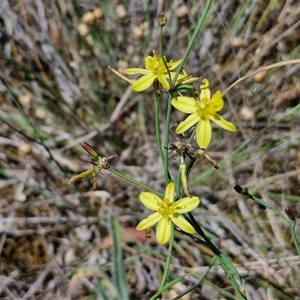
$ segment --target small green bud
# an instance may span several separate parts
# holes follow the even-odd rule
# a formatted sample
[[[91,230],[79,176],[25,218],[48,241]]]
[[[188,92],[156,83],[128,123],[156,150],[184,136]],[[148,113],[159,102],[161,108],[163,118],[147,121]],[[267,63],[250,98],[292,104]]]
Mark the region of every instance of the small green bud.
[[[158,21],[160,26],[163,27],[165,26],[167,22],[167,18],[165,16],[163,12],[161,13],[160,13],[158,17]]]
[[[186,92],[193,91],[195,89],[194,86],[190,85],[181,85],[177,87],[173,90],[176,92],[184,93]]]
[[[189,189],[188,188],[186,172],[186,167],[185,163],[181,163],[179,169],[181,176],[181,183],[184,191],[186,195],[190,197]]]
[[[88,170],[77,175],[72,177],[69,181],[69,184],[72,184],[85,178],[96,173],[94,168],[92,168]]]

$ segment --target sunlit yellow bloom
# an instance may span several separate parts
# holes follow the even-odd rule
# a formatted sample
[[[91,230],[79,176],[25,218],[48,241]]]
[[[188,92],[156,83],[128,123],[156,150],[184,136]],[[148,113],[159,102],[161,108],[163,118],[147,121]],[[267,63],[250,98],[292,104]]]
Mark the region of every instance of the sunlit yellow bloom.
[[[154,211],[156,211],[149,216],[140,222],[137,227],[137,230],[144,230],[151,227],[158,222],[157,229],[156,238],[159,243],[164,244],[169,240],[171,233],[173,223],[177,226],[182,230],[191,234],[195,233],[195,230],[191,224],[180,215],[180,214],[188,212],[192,210],[198,206],[201,200],[197,197],[186,197],[174,202],[174,191],[175,187],[173,181],[167,185],[166,189],[165,198],[162,200],[154,194],[148,192],[144,192],[140,194],[140,199],[143,204],[148,208]]]
[[[179,96],[172,99],[172,105],[178,110],[182,112],[190,114],[187,118],[178,125],[176,132],[178,134],[182,133],[193,126],[197,123],[196,132],[196,137],[197,143],[199,147],[204,149],[209,145],[211,138],[212,133],[212,129],[210,121],[212,121],[221,127],[229,131],[236,131],[235,125],[230,122],[225,120],[221,115],[216,112],[220,111],[223,107],[224,103],[220,89],[211,97],[208,79],[204,79],[200,87],[200,100],[191,97]]]
[[[167,70],[163,61],[162,57],[157,56],[153,50],[153,57],[149,56],[145,57],[145,69],[139,68],[134,68],[126,69],[125,72],[127,74],[142,74],[144,75],[132,84],[132,89],[138,92],[145,90],[150,87],[155,79],[157,78],[164,88],[164,89],[168,90],[170,89],[169,76]],[[173,70],[180,64],[181,60],[175,62],[171,61],[166,63],[169,69],[169,70]],[[170,72],[171,78],[172,79],[174,78],[175,72]],[[180,74],[178,78],[185,77]]]

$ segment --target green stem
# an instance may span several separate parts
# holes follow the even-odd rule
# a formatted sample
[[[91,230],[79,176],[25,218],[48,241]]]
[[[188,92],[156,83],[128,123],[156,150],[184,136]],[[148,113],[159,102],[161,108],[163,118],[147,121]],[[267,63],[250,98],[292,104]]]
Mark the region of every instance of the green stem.
[[[250,194],[249,195],[248,199],[249,198],[253,200],[259,204],[262,205],[267,208],[271,210],[281,218],[291,227],[295,224],[294,223],[282,213],[277,209],[271,205],[261,199],[258,198]]]
[[[174,239],[174,227],[172,224],[171,230],[171,234],[169,242],[168,254],[167,255],[165,267],[163,277],[161,282],[160,289],[162,289],[165,284],[169,271],[171,259],[173,249]]]
[[[183,292],[178,295],[174,298],[171,300],[177,300],[182,299],[182,297],[189,293],[198,287],[199,287],[200,284],[205,278],[211,269],[213,265],[214,265],[217,260],[215,256],[210,263],[210,265],[207,269],[197,281],[194,285],[188,288]]]
[[[160,33],[159,46],[159,53],[160,57],[163,57],[163,40],[162,36],[163,28],[161,25],[160,29]]]
[[[293,241],[295,245],[298,256],[300,257],[300,247],[298,242],[297,237],[295,230],[295,222],[291,227],[291,232]]]
[[[249,194],[248,197],[249,198],[253,200],[259,204],[271,210],[281,218],[290,226],[292,238],[295,245],[298,256],[300,257],[300,248],[295,231],[295,222],[292,221],[284,215],[284,214],[274,207],[261,199],[258,198]]]
[[[160,96],[156,96],[155,105],[155,127],[156,141],[158,148],[159,154],[161,158],[162,162],[164,166],[164,176],[165,184],[167,185],[171,179],[168,168],[169,165],[168,156],[169,132],[167,129],[170,126],[171,112],[168,111],[171,109],[170,100],[169,102],[166,121],[165,130],[165,134],[164,149],[162,149],[160,133],[160,123],[159,119],[160,105]]]
[[[174,85],[192,49],[201,30],[211,5],[212,0],[208,0],[205,6],[204,11],[199,21],[188,46],[184,56],[178,68],[177,69],[175,76],[172,81],[172,85]],[[167,150],[169,142],[169,135],[171,119],[171,114],[172,108],[171,101],[173,96],[172,91],[169,91],[168,103],[166,120],[165,133],[164,150],[163,148],[164,154],[164,169],[165,183],[167,184],[170,178],[168,174],[168,168],[169,164],[168,159],[168,150]],[[162,39],[161,37],[160,44],[161,46],[162,44]],[[160,48],[162,53],[162,45]],[[160,54],[163,56],[163,53]]]
[[[155,103],[155,127],[156,141],[158,148],[159,154],[163,163],[164,163],[164,154],[162,150],[161,140],[160,133],[160,123],[159,118],[160,100],[160,96],[156,96]]]
[[[168,169],[169,167],[168,151],[169,143],[169,134],[171,119],[171,115],[172,107],[171,102],[172,98],[172,94],[169,93],[168,98],[168,102],[167,111],[165,128],[164,137],[165,137],[164,144],[163,152],[164,154],[164,160],[163,162],[164,166],[164,170],[165,184],[167,185],[169,182],[170,178]]]
[[[150,298],[150,300],[154,300],[155,299],[159,296],[165,291],[169,289],[174,285],[179,282],[180,282],[184,281],[185,277],[183,276],[181,276],[173,280],[158,291]]]
[[[162,31],[163,33],[163,27],[161,27],[160,30],[160,39],[159,44],[160,52],[160,56],[162,59],[168,74],[169,80],[171,83],[171,76],[170,71],[168,67],[167,63],[164,56],[163,47],[163,36]]]
[[[163,158],[162,159],[164,167],[164,176],[165,184],[167,185],[171,179],[168,168],[169,168],[168,154],[169,136],[169,131],[171,119],[171,111],[172,109],[171,102],[173,95],[172,90],[170,90],[168,96],[168,102],[166,120],[164,136],[165,138],[164,143],[164,147],[163,152],[159,155]],[[163,27],[161,27],[160,30],[160,38],[159,43],[160,55],[162,59],[166,69],[168,73],[169,80],[171,83],[171,74],[164,56],[163,49]],[[158,118],[159,114],[159,110],[156,116]],[[159,133],[160,131],[157,133],[157,129],[156,128],[156,134],[160,134]],[[161,148],[158,144],[160,150],[162,149]]]
[[[199,21],[191,39],[181,63],[180,64],[178,67],[175,75],[172,82],[173,84],[174,85],[190,53],[202,28],[203,25],[206,18],[212,2],[212,0],[207,0],[205,6],[203,13]]]
[[[120,178],[143,188],[146,189],[151,192],[163,198],[164,196],[165,195],[161,193],[140,182],[133,179],[132,178],[120,173],[117,171],[113,169],[110,168],[106,170],[110,171],[113,174]]]
[[[197,233],[201,236],[216,256],[221,266],[225,272],[228,278],[232,284],[234,289],[238,293],[241,298],[239,299],[247,299],[241,288],[242,282],[242,281],[238,272],[233,264],[228,258],[228,257],[221,252],[211,241],[206,235],[202,229],[198,224],[194,218],[194,216],[190,212],[188,213],[189,221],[195,229]]]

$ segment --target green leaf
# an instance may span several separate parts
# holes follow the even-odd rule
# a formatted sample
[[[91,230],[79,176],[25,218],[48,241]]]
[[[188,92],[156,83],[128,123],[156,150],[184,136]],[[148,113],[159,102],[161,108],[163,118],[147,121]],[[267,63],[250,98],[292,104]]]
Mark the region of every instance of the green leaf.
[[[125,278],[123,262],[122,253],[121,239],[120,230],[120,226],[118,220],[111,217],[110,220],[111,232],[113,239],[114,250],[113,273],[113,277],[118,293],[119,299],[125,300],[129,299],[126,287],[126,282]]]

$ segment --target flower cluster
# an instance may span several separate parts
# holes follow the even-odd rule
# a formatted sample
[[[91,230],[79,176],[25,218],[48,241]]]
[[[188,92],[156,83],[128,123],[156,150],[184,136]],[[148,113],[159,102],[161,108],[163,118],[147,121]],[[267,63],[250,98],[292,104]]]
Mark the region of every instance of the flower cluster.
[[[142,74],[144,75],[132,84],[132,89],[138,92],[143,91],[150,87],[153,83],[156,78],[162,85],[164,89],[169,90],[170,88],[170,84],[169,80],[174,78],[176,72],[169,72],[178,67],[181,62],[181,60],[174,62],[173,61],[167,62],[165,57],[160,57],[155,54],[155,51],[153,51],[153,57],[149,56],[145,57],[145,69],[139,68],[132,68],[125,70],[125,73],[133,75],[136,74]],[[180,75],[179,79],[184,77],[184,75]],[[170,78],[169,77],[170,74]]]
[[[209,82],[207,79],[203,79],[200,88],[200,95],[199,99],[181,95],[173,97],[171,103],[176,109],[184,113],[190,114],[186,119],[179,124],[176,130],[176,134],[181,134],[195,125],[196,125],[196,139],[198,146],[202,149],[208,148],[207,147],[211,141],[212,131],[211,121],[228,131],[236,131],[234,124],[224,119],[218,112],[223,108],[224,103],[220,89],[211,98],[211,93],[209,87]],[[156,78],[166,90],[170,90],[170,84],[169,79],[173,79],[176,73],[169,70],[173,70],[180,65],[179,64],[183,60],[166,62],[167,59],[157,56],[153,50],[153,57],[149,56],[145,57],[145,69],[137,68],[133,68],[125,70],[125,74],[142,74],[144,75],[132,84],[132,89],[138,92],[142,91],[150,87]],[[191,82],[193,82],[193,78],[184,74],[179,74],[176,83],[181,85],[185,77]]]
[[[176,134],[180,134],[197,124],[196,129],[196,137],[197,143],[200,148],[205,149],[209,144],[211,140],[212,133],[212,129],[210,121],[212,121],[221,127],[229,131],[236,131],[234,124],[230,122],[225,120],[221,115],[217,113],[223,108],[224,104],[222,97],[221,91],[219,89],[211,98],[211,93],[209,87],[209,83],[207,79],[204,79],[200,87],[200,99],[190,98],[192,97],[179,96],[172,98],[172,105],[178,110],[185,113],[190,114],[186,119],[179,124],[176,130]]]
[[[148,233],[152,226],[158,223],[157,228],[157,242],[165,244],[171,236],[174,225],[182,231],[190,234],[194,234],[195,230],[192,224],[182,215],[191,211],[199,205],[200,201],[199,197],[191,196],[189,191],[188,184],[187,166],[184,159],[187,157],[193,162],[199,157],[203,158],[211,164],[214,168],[218,169],[219,167],[215,161],[206,154],[205,150],[211,141],[212,133],[211,121],[228,131],[236,131],[235,125],[224,119],[218,112],[225,106],[220,89],[212,97],[209,87],[209,83],[207,79],[203,79],[200,88],[199,98],[197,91],[192,85],[200,79],[187,74],[184,70],[175,79],[176,73],[172,71],[179,66],[182,60],[168,62],[164,56],[157,56],[153,50],[153,56],[147,56],[145,59],[145,69],[139,68],[132,68],[125,70],[126,74],[140,74],[144,75],[135,81],[128,78],[111,67],[108,68],[120,78],[131,85],[133,90],[138,92],[143,91],[153,85],[158,95],[160,95],[160,90],[165,88],[169,93],[169,102],[178,110],[189,115],[186,119],[179,124],[176,129],[176,134],[181,134],[186,131],[195,126],[195,133],[198,149],[188,144],[183,141],[170,144],[166,149],[180,156],[180,164],[179,169],[181,188],[186,196],[176,201],[175,190],[175,186],[172,181],[167,185],[164,199],[159,198],[157,195],[147,192],[140,193],[140,200],[145,206],[154,212],[137,225],[137,230],[146,230]],[[116,174],[116,171],[110,170],[109,160],[115,156],[101,157],[97,153],[89,144],[83,142],[83,147],[93,158],[89,161],[93,166],[92,168],[71,178],[70,184],[92,175],[94,179],[93,187],[96,188],[97,175],[104,169],[109,170]],[[127,176],[119,175],[124,178]],[[185,95],[188,91],[188,96]]]
[[[166,188],[165,196],[163,200],[154,194],[148,192],[144,192],[140,194],[140,200],[146,207],[155,212],[150,215],[145,219],[140,222],[137,226],[137,230],[145,230],[152,227],[154,224],[158,223],[157,227],[156,238],[159,243],[164,244],[169,240],[171,233],[173,223],[182,230],[188,233],[193,234],[195,233],[195,230],[191,224],[180,215],[181,214],[189,212],[198,206],[201,200],[197,197],[186,197],[178,200],[174,202],[175,186],[173,182],[170,182]]]
[[[185,120],[180,123],[176,129],[176,134],[181,134],[196,125],[196,141],[200,149],[196,155],[207,158],[214,167],[218,169],[218,165],[206,154],[204,150],[209,145],[212,135],[212,130],[211,121],[228,131],[236,131],[234,124],[224,119],[218,112],[223,108],[224,103],[220,89],[211,97],[208,80],[203,78],[200,88],[200,97],[183,96],[182,92],[185,82],[190,85],[199,79],[180,73],[174,85],[170,83],[174,79],[175,73],[171,72],[179,65],[182,60],[167,62],[165,57],[158,57],[153,50],[153,57],[149,56],[145,57],[145,69],[135,68],[125,70],[125,74],[142,74],[143,76],[136,81],[132,83],[132,89],[138,92],[145,90],[154,84],[154,80],[158,80],[164,89],[169,91],[171,87],[177,87],[178,95],[173,96],[171,103],[178,110],[189,115]],[[166,188],[165,198],[163,200],[154,194],[147,192],[140,193],[140,199],[143,204],[154,212],[149,216],[138,224],[137,230],[147,230],[157,223],[157,242],[164,244],[169,240],[173,224],[185,232],[192,234],[196,232],[193,226],[184,218],[180,214],[189,212],[198,206],[200,202],[200,198],[190,196],[187,185],[186,168],[184,161],[184,154],[182,154],[180,167],[181,181],[184,191],[187,197],[174,201],[174,183],[169,183]],[[174,94],[174,90],[169,92]]]

